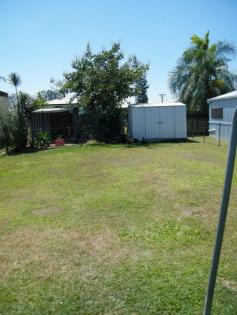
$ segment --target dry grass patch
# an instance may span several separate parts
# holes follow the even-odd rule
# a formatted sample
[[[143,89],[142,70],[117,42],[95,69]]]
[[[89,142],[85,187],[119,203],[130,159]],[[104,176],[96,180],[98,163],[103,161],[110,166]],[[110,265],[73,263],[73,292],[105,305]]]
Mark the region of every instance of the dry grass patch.
[[[237,293],[237,283],[233,281],[221,278],[220,281],[223,286],[228,289],[236,293]]]
[[[69,278],[76,274],[80,274],[84,277],[91,274],[95,277],[98,267],[108,265],[115,265],[124,261],[135,261],[140,259],[143,254],[133,247],[124,245],[114,232],[113,232],[106,227],[91,235],[91,233],[87,235],[83,234],[78,231],[49,229],[41,231],[39,230],[19,229],[2,237],[0,241],[1,246],[0,257],[0,279],[5,280],[18,272],[27,272],[35,274],[41,278],[46,278],[50,276],[57,276]]]
[[[52,207],[42,208],[36,209],[32,211],[33,214],[39,216],[43,216],[54,215],[62,212],[63,210],[63,209],[56,206],[50,206]]]

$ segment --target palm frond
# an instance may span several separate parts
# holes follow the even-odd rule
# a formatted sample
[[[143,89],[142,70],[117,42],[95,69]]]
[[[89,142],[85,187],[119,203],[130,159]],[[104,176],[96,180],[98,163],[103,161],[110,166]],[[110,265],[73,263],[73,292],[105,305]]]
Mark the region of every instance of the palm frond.
[[[8,82],[14,86],[14,87],[18,87],[21,83],[21,79],[19,75],[17,73],[13,72],[9,74],[8,78]]]
[[[217,44],[217,48],[216,52],[219,57],[227,56],[234,57],[236,54],[236,49],[234,45],[225,41],[218,41]]]

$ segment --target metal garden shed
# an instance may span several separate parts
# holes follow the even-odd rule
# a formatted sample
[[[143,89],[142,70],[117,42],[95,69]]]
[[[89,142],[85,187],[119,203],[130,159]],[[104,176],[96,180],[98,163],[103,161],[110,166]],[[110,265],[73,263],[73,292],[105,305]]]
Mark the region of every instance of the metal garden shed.
[[[232,92],[228,93],[209,99],[208,98],[209,108],[209,130],[210,136],[214,137],[219,140],[230,141],[232,122],[235,110],[237,106],[237,91]]]
[[[187,120],[186,105],[182,103],[176,102],[174,103],[150,104],[143,104],[129,105],[128,112],[128,118],[129,136],[140,141],[144,139],[145,140],[152,141],[170,139],[183,139],[187,137]]]

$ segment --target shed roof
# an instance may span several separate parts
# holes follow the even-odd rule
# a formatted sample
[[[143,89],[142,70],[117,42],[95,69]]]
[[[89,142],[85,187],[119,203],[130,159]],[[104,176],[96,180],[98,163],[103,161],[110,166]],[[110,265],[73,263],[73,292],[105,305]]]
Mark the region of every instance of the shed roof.
[[[40,108],[42,109],[38,109],[32,112],[35,113],[50,113],[61,112],[65,112],[69,110],[66,108]]]
[[[136,104],[132,104],[129,106],[140,107],[164,107],[168,106],[166,107],[173,106],[185,106],[185,104],[180,102],[170,102],[168,103],[152,103]]]
[[[64,105],[73,104],[77,104],[78,102],[76,95],[74,93],[70,93],[68,94],[64,97],[60,99],[55,99],[47,102],[48,105]]]
[[[237,90],[221,95],[219,95],[219,96],[208,99],[208,103],[209,102],[217,100],[233,99],[237,98]]]

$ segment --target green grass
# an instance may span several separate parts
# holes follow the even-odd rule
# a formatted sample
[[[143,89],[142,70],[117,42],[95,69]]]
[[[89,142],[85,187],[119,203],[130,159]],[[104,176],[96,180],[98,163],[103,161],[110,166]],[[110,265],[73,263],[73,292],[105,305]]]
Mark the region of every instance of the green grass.
[[[196,138],[196,142],[151,144],[143,146],[109,145],[86,145],[42,151],[37,153],[0,157],[0,314],[152,314],[156,315],[181,314],[202,314],[203,305],[211,258],[224,175],[227,152],[227,146],[218,147],[216,142],[209,139],[204,144],[201,138]],[[237,315],[237,253],[236,249],[237,237],[237,173],[235,173],[229,211],[214,303],[214,314]]]

